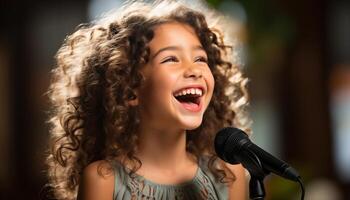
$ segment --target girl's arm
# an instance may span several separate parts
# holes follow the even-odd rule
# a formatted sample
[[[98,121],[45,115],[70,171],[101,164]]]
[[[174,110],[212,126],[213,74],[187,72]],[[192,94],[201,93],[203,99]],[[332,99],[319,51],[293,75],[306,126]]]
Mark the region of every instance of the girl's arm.
[[[229,199],[232,200],[246,200],[248,195],[247,194],[247,185],[246,187],[247,180],[245,170],[241,164],[233,165],[226,163],[226,165],[236,177],[236,180],[230,185],[229,190]]]
[[[105,161],[97,161],[88,165],[84,170],[81,179],[79,187],[78,195],[77,199],[80,200],[113,200],[114,182],[114,174],[112,170],[110,165]]]

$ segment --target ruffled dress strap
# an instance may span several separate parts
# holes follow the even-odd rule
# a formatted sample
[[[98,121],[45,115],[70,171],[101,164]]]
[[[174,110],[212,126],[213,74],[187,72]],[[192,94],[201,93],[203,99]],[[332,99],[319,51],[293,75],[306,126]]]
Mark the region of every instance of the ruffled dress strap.
[[[128,183],[128,175],[122,166],[118,161],[112,161],[112,165],[114,170],[114,184],[113,199],[116,200],[122,200],[131,199],[131,195],[127,186],[128,186],[127,181]]]
[[[210,183],[213,189],[213,193],[215,193],[216,199],[221,200],[227,200],[228,198],[228,186],[225,184],[216,179],[214,175],[210,170],[208,165],[210,157],[208,156],[204,156],[199,159],[199,165],[202,170],[204,174],[204,177],[206,177]]]

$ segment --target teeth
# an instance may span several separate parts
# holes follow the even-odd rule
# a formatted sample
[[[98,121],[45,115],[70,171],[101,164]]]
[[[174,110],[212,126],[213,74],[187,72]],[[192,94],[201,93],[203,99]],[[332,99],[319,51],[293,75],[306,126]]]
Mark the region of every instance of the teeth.
[[[190,94],[196,94],[200,96],[202,96],[203,92],[201,89],[197,88],[192,88],[190,89],[185,89],[180,91],[173,95],[176,96],[174,97]]]

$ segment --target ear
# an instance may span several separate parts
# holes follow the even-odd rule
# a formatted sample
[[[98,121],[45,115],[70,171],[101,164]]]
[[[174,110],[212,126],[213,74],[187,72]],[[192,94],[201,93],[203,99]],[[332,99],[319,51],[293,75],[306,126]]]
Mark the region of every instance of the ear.
[[[137,106],[139,103],[137,96],[135,99],[131,100],[128,101],[128,105],[133,106]]]
[[[139,100],[138,95],[139,95],[137,91],[133,91],[132,94],[132,98],[133,96],[132,100],[128,100],[128,105],[132,106],[136,106],[139,105]]]

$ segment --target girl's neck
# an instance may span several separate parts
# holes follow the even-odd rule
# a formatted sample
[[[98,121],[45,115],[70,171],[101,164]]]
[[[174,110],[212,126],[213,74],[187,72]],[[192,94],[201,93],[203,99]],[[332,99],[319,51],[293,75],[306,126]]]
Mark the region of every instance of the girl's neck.
[[[176,170],[179,166],[183,166],[189,163],[189,157],[186,151],[186,131],[184,130],[173,131],[169,130],[165,131],[150,129],[140,129],[143,131],[139,135],[139,146],[137,156],[140,159],[144,166],[152,167],[156,167],[159,169],[172,170]]]

